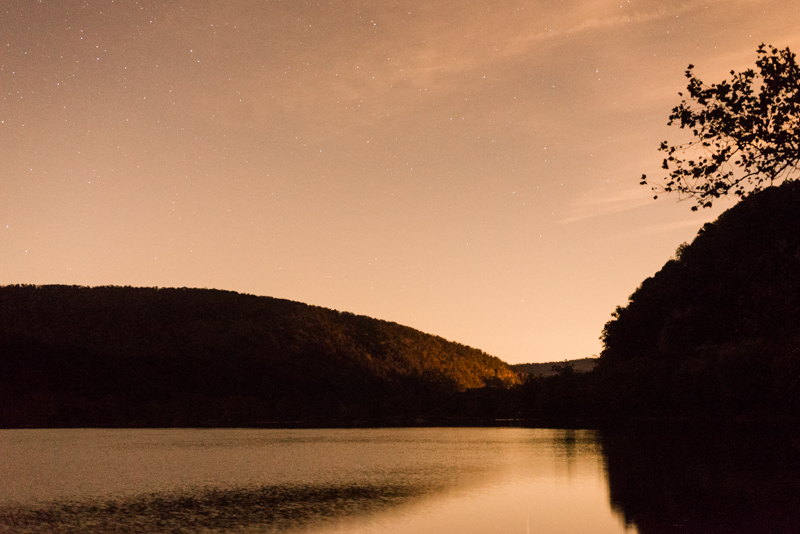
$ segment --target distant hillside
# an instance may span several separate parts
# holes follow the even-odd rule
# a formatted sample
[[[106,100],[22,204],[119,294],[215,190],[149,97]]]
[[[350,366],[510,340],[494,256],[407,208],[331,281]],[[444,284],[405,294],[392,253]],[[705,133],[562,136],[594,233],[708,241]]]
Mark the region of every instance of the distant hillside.
[[[789,182],[755,193],[721,215],[715,223],[705,225],[691,244],[682,246],[655,276],[648,278],[631,296],[627,306],[618,308],[603,330],[604,347],[598,369],[605,381],[605,402],[611,412],[637,414],[701,414],[725,417],[753,414],[800,414],[800,182]]]
[[[483,352],[397,324],[290,301],[215,290],[114,287],[36,286],[0,286],[0,426],[162,426],[258,424],[293,421],[361,420],[416,417],[442,413],[458,392],[489,385],[506,387],[519,382],[518,374],[502,361]]]
[[[593,371],[598,363],[598,358],[584,358],[557,362],[513,364],[510,367],[516,371],[531,374],[529,375],[546,377],[555,375],[558,373],[557,369],[567,364],[571,365],[575,372],[584,373]]]

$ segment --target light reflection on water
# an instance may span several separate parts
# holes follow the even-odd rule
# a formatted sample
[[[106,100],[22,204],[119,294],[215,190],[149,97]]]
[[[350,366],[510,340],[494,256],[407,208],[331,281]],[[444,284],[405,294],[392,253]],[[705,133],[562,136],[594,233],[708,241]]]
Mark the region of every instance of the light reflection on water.
[[[599,442],[591,431],[497,428],[466,429],[345,429],[329,430],[177,429],[153,430],[0,430],[0,531],[23,532],[305,532],[310,533],[437,532],[624,532],[626,527],[610,507]]]

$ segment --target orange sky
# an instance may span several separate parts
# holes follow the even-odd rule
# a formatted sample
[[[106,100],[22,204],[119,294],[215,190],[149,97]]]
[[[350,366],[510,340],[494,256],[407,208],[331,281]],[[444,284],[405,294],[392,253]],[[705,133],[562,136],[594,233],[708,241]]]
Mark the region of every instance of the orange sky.
[[[209,287],[284,298],[394,321],[481,349],[512,363],[572,359],[599,353],[599,335],[611,312],[705,223],[732,203],[695,213],[672,197],[653,201],[648,189],[637,184],[642,173],[659,175],[659,141],[678,135],[665,125],[690,62],[709,83],[753,65],[758,43],[800,48],[800,3],[795,0],[660,0],[400,1],[134,1],[4,0],[0,14],[0,283]]]

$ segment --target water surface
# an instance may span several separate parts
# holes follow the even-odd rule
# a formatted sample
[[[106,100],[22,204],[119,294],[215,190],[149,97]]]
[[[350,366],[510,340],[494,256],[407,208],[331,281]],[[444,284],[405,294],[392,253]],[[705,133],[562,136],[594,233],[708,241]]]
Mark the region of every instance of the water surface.
[[[449,533],[550,533],[575,532],[614,533],[627,531],[624,518],[611,507],[600,441],[593,431],[498,428],[470,428],[462,429],[341,429],[329,430],[179,429],[147,430],[0,430],[0,528],[15,532],[160,532]]]

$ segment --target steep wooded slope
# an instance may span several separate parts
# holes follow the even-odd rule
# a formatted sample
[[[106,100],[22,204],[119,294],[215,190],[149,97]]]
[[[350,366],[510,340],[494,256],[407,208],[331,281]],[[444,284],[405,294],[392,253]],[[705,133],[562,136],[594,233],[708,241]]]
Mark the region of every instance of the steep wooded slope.
[[[724,416],[751,413],[797,413],[800,406],[800,208],[800,182],[789,182],[748,197],[703,228],[692,243],[679,248],[675,259],[669,260],[656,275],[644,281],[631,296],[627,306],[619,308],[603,331],[604,348],[598,368],[608,379],[606,394],[610,395],[612,409],[640,413],[711,413]]]

